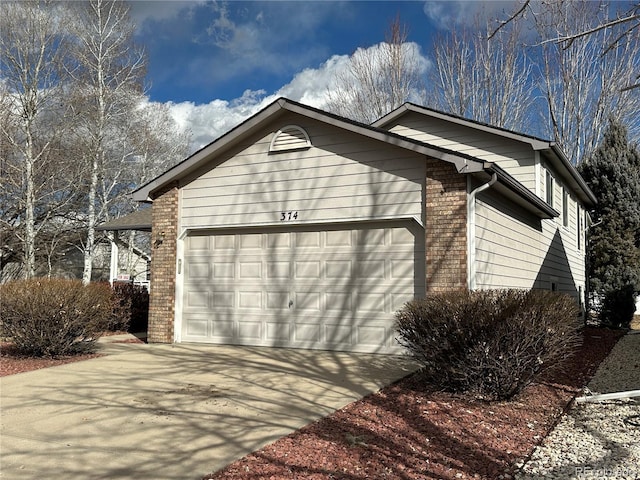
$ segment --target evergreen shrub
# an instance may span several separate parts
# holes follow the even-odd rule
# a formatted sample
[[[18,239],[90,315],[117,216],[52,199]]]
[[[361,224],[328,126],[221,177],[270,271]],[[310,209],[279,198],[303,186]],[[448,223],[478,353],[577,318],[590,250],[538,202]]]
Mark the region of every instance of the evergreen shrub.
[[[629,285],[625,285],[616,289],[612,289],[605,294],[599,309],[598,320],[604,326],[616,328],[629,328],[634,316],[635,310],[636,297],[633,286]]]
[[[40,278],[12,282],[0,285],[1,312],[0,321],[0,335],[14,343],[17,350],[22,354],[41,357],[56,357],[91,352],[95,350],[96,342],[102,333],[108,329],[117,314],[117,302],[111,287],[104,283],[90,284],[84,287],[79,280],[54,279]]]
[[[510,398],[521,391],[538,373],[556,366],[580,344],[578,307],[571,297],[553,292],[537,290],[511,290],[460,291],[436,294],[407,303],[396,315],[398,340],[422,366],[423,377],[431,386],[451,392],[471,394],[485,400],[501,400]]]

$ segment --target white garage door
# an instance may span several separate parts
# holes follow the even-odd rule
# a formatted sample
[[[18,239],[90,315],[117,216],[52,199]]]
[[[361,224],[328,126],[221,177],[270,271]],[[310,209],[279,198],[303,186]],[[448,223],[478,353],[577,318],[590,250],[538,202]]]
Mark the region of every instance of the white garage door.
[[[185,238],[182,323],[181,336],[183,341],[389,353],[400,353],[394,330],[394,313],[407,301],[424,293],[424,236],[417,225],[394,224],[383,226],[366,226],[317,230],[309,228],[215,233],[194,233]]]

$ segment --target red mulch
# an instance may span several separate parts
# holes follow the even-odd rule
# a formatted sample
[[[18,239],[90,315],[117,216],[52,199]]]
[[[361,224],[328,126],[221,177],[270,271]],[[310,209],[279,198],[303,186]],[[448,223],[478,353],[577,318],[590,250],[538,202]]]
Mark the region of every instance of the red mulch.
[[[559,371],[541,378],[509,402],[487,403],[456,395],[425,390],[416,375],[408,377],[295,432],[229,465],[220,471],[204,478],[213,480],[290,479],[326,480],[403,479],[479,479],[494,480],[505,474],[513,475],[517,468],[515,464],[529,457],[535,446],[550,432],[575,396],[594,374],[598,366],[623,333],[605,329],[586,328],[583,346]]]
[[[598,366],[621,336],[623,332],[604,329],[586,328],[583,346],[561,369],[531,385],[510,402],[484,403],[463,396],[425,390],[417,375],[410,376],[297,431],[229,465],[225,469],[204,478],[215,480],[302,479],[316,480],[413,479],[478,479],[495,480],[501,475],[515,473],[517,463],[527,458],[539,442],[549,433],[575,396],[594,374]],[[83,355],[53,359],[39,359],[17,356],[10,344],[4,343],[0,345],[0,376],[8,375],[96,357],[100,354]],[[145,343],[140,340],[129,340],[136,343]]]
[[[38,358],[25,356],[19,354],[11,343],[4,342],[0,344],[0,377],[20,373],[41,369],[84,360],[101,356],[99,353],[87,354],[70,356],[66,356],[54,358]]]

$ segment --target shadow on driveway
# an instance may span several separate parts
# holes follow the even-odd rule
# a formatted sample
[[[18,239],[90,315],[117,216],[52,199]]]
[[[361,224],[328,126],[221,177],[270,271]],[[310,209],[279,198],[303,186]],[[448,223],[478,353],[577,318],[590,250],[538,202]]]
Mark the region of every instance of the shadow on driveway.
[[[99,479],[196,479],[229,463],[410,373],[415,368],[410,360],[404,357],[288,349],[183,344],[173,345],[110,344],[104,347],[107,356],[99,358],[1,378],[0,476],[3,480],[32,478]]]

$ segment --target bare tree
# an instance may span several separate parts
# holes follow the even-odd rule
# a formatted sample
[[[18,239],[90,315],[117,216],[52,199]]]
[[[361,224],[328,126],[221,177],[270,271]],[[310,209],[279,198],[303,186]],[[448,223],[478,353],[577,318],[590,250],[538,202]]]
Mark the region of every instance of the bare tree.
[[[2,224],[4,233],[13,236],[21,242],[22,272],[28,279],[36,274],[36,243],[38,232],[55,213],[59,205],[66,203],[69,177],[51,174],[62,165],[52,166],[61,159],[57,154],[57,149],[66,125],[67,112],[63,98],[67,39],[65,33],[65,5],[49,1],[0,2],[0,69],[2,73],[0,133],[2,137],[2,192],[3,200],[12,201],[13,207],[2,207]]]
[[[135,154],[127,141],[128,116],[132,114],[141,98],[143,77],[145,73],[145,57],[143,51],[136,46],[133,40],[134,26],[130,20],[128,7],[124,2],[105,0],[92,0],[77,5],[77,14],[71,31],[76,39],[74,54],[78,64],[73,72],[76,81],[78,97],[75,102],[82,122],[78,138],[83,147],[82,153],[88,168],[86,211],[86,229],[87,233],[84,249],[83,283],[88,283],[91,279],[96,237],[95,227],[100,220],[108,216],[109,202],[117,188],[122,188],[121,176],[125,163]]]
[[[408,32],[397,16],[390,26],[386,36],[386,41],[368,49],[358,48],[350,58],[346,70],[337,75],[334,86],[328,90],[327,109],[340,115],[362,122],[369,123],[379,118],[408,100],[421,101],[424,95],[423,78],[423,70],[416,44],[407,43]]]
[[[595,17],[599,20],[591,26],[581,28],[576,31],[561,31],[555,36],[545,39],[543,43],[555,43],[562,44],[565,48],[572,45],[575,41],[587,38],[599,32],[615,27],[622,26],[615,35],[610,38],[608,43],[601,45],[603,56],[613,50],[622,43],[633,37],[640,28],[640,2],[630,4],[628,10],[616,12],[615,18],[605,17]],[[499,20],[497,27],[489,34],[489,39],[496,35],[501,29],[517,19],[525,17],[530,12],[535,18],[537,14],[533,9],[531,0],[524,0],[513,13],[503,20]],[[634,75],[634,81],[622,89],[626,90],[640,88],[640,74],[637,70]],[[553,10],[555,6],[552,1],[542,1],[543,10]]]
[[[628,25],[629,20],[619,21],[609,21],[609,6],[603,2],[575,1],[557,1],[543,4],[543,9],[533,17],[540,37],[538,46],[543,67],[540,88],[544,95],[547,105],[547,118],[551,135],[561,145],[572,162],[577,164],[598,145],[611,117],[617,118],[628,125],[631,138],[640,138],[640,89],[628,88],[637,80],[636,76],[640,69],[640,35],[631,34],[638,24]]]
[[[474,28],[461,28],[440,36],[434,42],[433,52],[435,67],[431,74],[431,105],[438,109],[478,121],[515,130],[526,130],[534,101],[534,86],[531,80],[533,68],[520,41],[520,24],[516,19],[510,27],[504,29],[489,40],[486,34],[487,26],[477,22]]]

